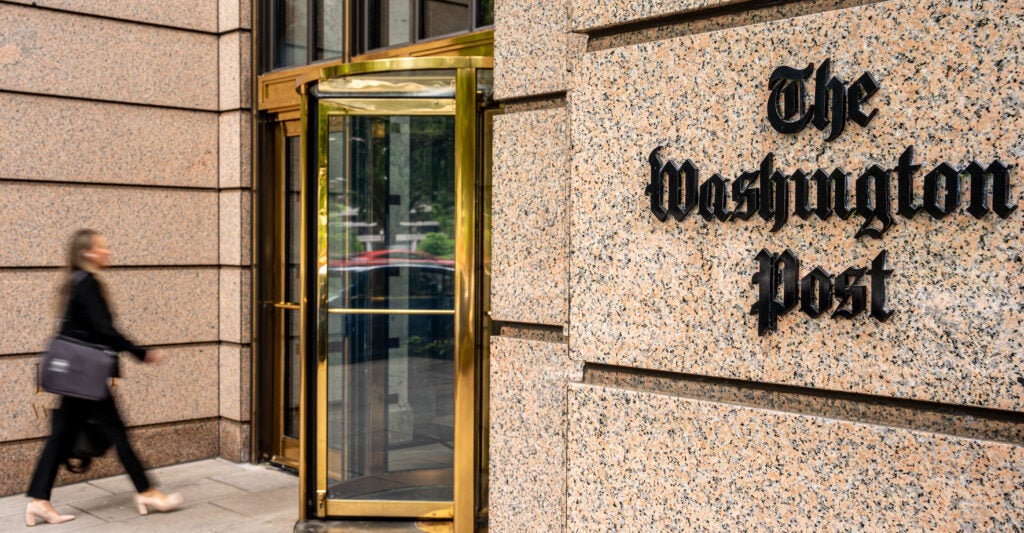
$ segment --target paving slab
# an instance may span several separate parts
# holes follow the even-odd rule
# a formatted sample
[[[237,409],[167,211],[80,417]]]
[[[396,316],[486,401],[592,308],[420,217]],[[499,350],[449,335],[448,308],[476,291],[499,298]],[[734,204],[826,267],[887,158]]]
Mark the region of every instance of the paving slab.
[[[0,533],[35,531],[56,533],[68,531],[99,533],[162,533],[203,533],[230,532],[234,533],[291,532],[298,517],[298,480],[296,475],[265,466],[233,463],[222,459],[213,459],[150,470],[154,483],[166,493],[180,492],[186,500],[181,509],[168,513],[151,512],[148,516],[139,516],[134,504],[134,488],[126,474],[63,486],[54,490],[53,501],[59,512],[76,516],[75,520],[62,524],[37,524],[41,529],[26,530],[24,523],[24,510],[29,500],[24,494],[0,498]]]

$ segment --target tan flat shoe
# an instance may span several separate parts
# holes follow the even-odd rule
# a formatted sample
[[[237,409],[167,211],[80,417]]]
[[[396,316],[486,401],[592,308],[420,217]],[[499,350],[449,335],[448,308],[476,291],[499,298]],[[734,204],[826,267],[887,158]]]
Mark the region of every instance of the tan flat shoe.
[[[57,524],[67,522],[72,520],[76,517],[73,515],[62,515],[56,512],[51,505],[47,505],[33,501],[27,505],[26,509],[25,518],[26,526],[31,527],[36,524],[36,518],[40,518],[51,524]]]
[[[179,507],[183,502],[183,497],[178,493],[168,495],[148,496],[141,494],[135,495],[135,502],[140,515],[147,515],[150,507],[159,512],[166,512],[171,511]]]

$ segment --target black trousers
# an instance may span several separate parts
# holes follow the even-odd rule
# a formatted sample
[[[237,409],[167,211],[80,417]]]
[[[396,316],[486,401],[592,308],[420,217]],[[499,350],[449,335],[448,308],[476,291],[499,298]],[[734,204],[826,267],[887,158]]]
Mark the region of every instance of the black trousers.
[[[63,461],[68,455],[85,420],[92,418],[97,421],[116,451],[120,460],[130,477],[136,489],[140,493],[150,488],[151,484],[141,464],[129,443],[124,425],[117,411],[113,398],[97,401],[68,397],[62,397],[60,409],[53,413],[53,430],[45,445],[35,469],[27,495],[33,498],[49,500],[58,470]]]

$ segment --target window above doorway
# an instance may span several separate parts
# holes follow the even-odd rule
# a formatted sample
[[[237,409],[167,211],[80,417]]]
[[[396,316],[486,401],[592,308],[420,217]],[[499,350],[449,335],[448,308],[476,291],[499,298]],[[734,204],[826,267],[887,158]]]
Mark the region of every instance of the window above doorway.
[[[352,57],[376,51],[439,40],[465,34],[493,25],[493,0],[261,0],[260,4],[264,35],[268,36],[262,49],[260,64],[261,72],[300,66],[333,59],[347,60]]]

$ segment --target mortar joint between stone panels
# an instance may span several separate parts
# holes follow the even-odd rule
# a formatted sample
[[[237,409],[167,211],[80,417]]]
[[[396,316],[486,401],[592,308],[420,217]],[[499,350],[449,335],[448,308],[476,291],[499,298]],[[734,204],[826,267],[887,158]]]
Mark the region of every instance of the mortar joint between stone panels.
[[[41,11],[46,11],[79,17],[82,17],[125,24],[130,24],[160,29],[170,30],[202,35],[217,36],[223,33],[219,29],[219,21],[214,31],[210,31],[194,28],[133,19],[129,19],[100,14],[77,11],[48,6],[37,5],[34,1],[30,6],[20,2],[13,2],[6,0],[0,0],[0,5],[6,5]]]
[[[563,344],[567,344],[567,338],[564,333],[565,325],[551,325],[523,322],[518,322],[502,320],[493,320],[491,331],[495,332],[492,336],[512,339]]]
[[[126,101],[71,95],[24,91],[15,89],[3,88],[1,93],[15,95],[46,98],[62,99],[93,103],[119,105],[168,110],[199,113],[211,113],[220,114],[219,104],[211,108],[198,108],[151,103]]]
[[[504,107],[504,115],[512,114],[524,112],[566,108],[567,104],[567,91],[553,91],[555,92],[540,93],[528,95],[516,96],[500,100]]]
[[[61,180],[55,180],[49,179],[45,180],[16,178],[9,178],[0,176],[0,183],[6,183],[22,185],[47,186],[87,187],[104,188],[116,188],[121,189],[130,188],[150,190],[182,191],[189,192],[214,192],[218,191],[218,187],[204,187],[177,185],[155,184],[121,183],[123,182],[93,182]]]
[[[598,363],[584,363],[582,385],[598,386],[650,394],[661,394],[703,401],[881,426],[1019,445],[1024,443],[1024,412],[873,395],[856,392],[826,390],[797,386],[620,366]]]
[[[762,23],[788,19],[806,15],[882,2],[887,0],[841,0],[828,6],[821,2],[802,0],[743,0],[736,2],[679,12],[656,15],[630,21],[571,30],[575,33],[587,35],[586,52],[593,52],[664,39],[664,35],[645,37],[635,35],[645,31],[663,28],[679,27],[682,31],[674,33],[670,37],[703,34],[752,24],[751,20],[743,19],[739,16],[764,13],[755,23]],[[639,37],[611,44],[603,44],[614,38],[632,35]],[[709,24],[705,27],[689,29],[685,28],[690,25],[713,22],[718,18],[721,24]],[[791,11],[785,11],[784,7],[790,7]]]

